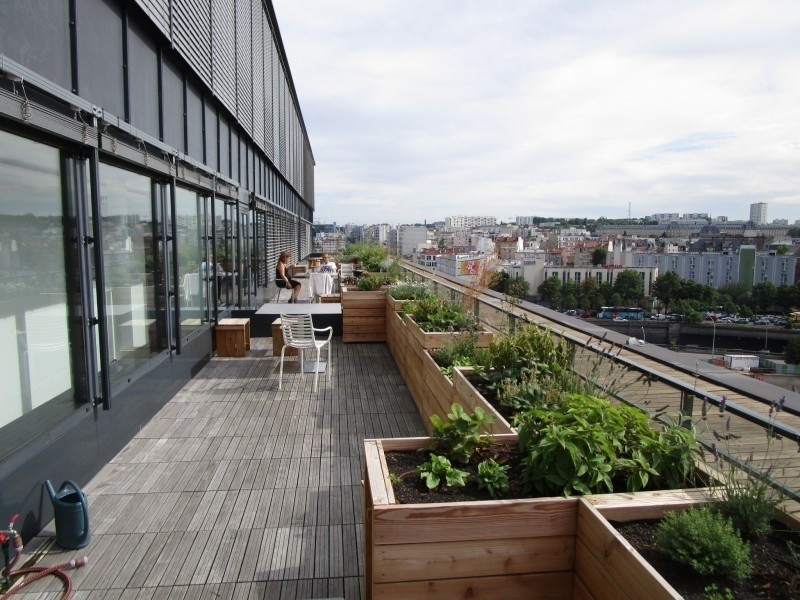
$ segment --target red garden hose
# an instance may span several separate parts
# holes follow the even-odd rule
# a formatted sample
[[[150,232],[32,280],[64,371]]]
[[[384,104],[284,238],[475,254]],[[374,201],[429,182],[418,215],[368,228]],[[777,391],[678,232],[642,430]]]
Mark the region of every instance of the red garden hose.
[[[0,531],[0,539],[6,564],[0,574],[7,582],[15,577],[33,574],[32,576],[15,585],[1,595],[0,600],[5,600],[29,584],[48,575],[53,575],[59,578],[64,584],[65,589],[61,600],[68,600],[72,594],[72,582],[66,571],[85,565],[88,561],[88,557],[80,557],[61,564],[49,567],[33,567],[11,571],[20,557],[23,546],[21,536],[14,530],[13,525],[18,516],[14,514],[8,530]],[[16,552],[12,560],[9,556],[9,550],[12,543]]]

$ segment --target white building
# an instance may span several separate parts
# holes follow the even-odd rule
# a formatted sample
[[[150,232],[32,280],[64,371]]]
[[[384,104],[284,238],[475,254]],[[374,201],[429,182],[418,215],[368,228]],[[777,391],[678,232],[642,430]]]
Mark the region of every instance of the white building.
[[[419,226],[403,225],[398,228],[398,233],[397,244],[400,254],[404,256],[411,256],[415,250],[431,247],[428,230],[426,226]]]
[[[470,229],[474,227],[494,227],[497,223],[497,217],[481,216],[453,216],[445,218],[445,227],[448,229]]]
[[[762,225],[767,223],[767,203],[761,202],[757,203],[750,204],[750,221],[758,225]]]
[[[487,256],[479,253],[472,253],[468,254],[442,254],[437,257],[437,265],[436,270],[444,274],[469,282],[474,281],[476,277],[480,277],[483,273],[486,267]]]

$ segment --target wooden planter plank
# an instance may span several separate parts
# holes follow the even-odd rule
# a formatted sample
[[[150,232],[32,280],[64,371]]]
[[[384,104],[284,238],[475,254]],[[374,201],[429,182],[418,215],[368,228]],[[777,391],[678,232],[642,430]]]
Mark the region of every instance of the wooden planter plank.
[[[427,332],[423,331],[410,315],[404,315],[408,328],[412,335],[421,346],[426,349],[432,349],[441,347],[451,340],[470,335],[469,333],[463,332]],[[488,347],[491,343],[493,334],[488,331],[480,331],[476,333],[476,347]]]
[[[475,408],[479,407],[486,412],[495,415],[495,421],[488,426],[488,432],[494,434],[506,434],[513,433],[515,430],[508,422],[482,395],[469,381],[467,377],[473,370],[467,367],[458,367],[454,369],[453,380],[454,392],[453,401],[457,402],[463,406],[467,412],[474,412]]]
[[[381,291],[349,291],[343,288],[342,295],[343,335],[342,336],[343,342],[381,342],[386,340],[386,326],[385,293]]]
[[[473,577],[566,571],[572,572],[574,563],[574,535],[532,538],[489,540],[475,540],[386,545],[375,547],[375,563],[381,566],[373,571],[374,583],[382,583],[415,580],[451,579],[453,571],[468,573]]]
[[[472,598],[476,600],[506,600],[520,598],[531,600],[572,600],[572,581],[573,577],[571,573],[549,573],[524,575],[509,577],[490,577],[428,581],[416,581],[375,585],[371,597],[377,599],[427,600],[433,598]]]
[[[575,566],[576,576],[590,589],[597,600],[606,600],[647,598],[649,600],[677,600],[681,597],[658,572],[653,569],[589,502],[582,501],[578,508],[578,524]]]

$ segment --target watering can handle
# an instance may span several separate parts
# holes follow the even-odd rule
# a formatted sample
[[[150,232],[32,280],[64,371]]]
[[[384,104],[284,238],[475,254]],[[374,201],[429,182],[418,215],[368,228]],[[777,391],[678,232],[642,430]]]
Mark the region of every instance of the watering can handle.
[[[85,496],[81,489],[71,480],[67,480],[62,483],[60,490],[62,490],[68,486],[73,488],[77,495],[80,501],[82,509],[84,522],[82,535],[87,535],[89,530],[89,524],[88,507]]]

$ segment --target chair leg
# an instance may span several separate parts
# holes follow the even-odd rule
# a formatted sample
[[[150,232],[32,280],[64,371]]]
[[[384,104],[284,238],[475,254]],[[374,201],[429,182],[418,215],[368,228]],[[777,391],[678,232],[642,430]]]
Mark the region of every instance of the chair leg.
[[[313,391],[316,392],[318,388],[319,371],[320,355],[320,350],[318,346],[316,349],[316,356],[315,377],[314,382]]]
[[[282,388],[282,379],[284,363],[284,354],[286,346],[283,346],[281,350],[280,375],[279,373],[279,390],[283,389]]]

